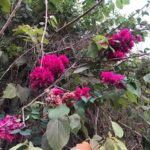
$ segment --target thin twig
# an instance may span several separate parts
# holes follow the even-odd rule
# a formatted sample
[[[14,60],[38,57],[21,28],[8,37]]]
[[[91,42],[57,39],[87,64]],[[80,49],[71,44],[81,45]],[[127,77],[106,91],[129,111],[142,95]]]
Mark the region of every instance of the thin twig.
[[[95,128],[95,134],[97,134],[97,128],[99,115],[99,111],[100,111],[99,107],[96,106],[96,112],[95,121],[95,125],[94,130]]]
[[[18,2],[15,7],[13,11],[12,12],[4,25],[0,31],[0,36],[2,36],[7,28],[11,22],[13,17],[15,16],[16,12],[19,8],[21,4],[22,0],[18,0]]]
[[[133,132],[140,137],[142,137],[142,135],[138,132],[132,129],[132,128],[125,124],[119,121],[117,122],[126,128]]]
[[[48,18],[48,0],[45,0],[45,24],[43,33],[41,41],[41,52],[42,58],[44,56],[44,44],[43,44],[46,32],[47,28]],[[41,65],[42,67],[42,62],[44,61],[41,61]],[[44,59],[42,59],[42,60],[43,60]]]
[[[137,11],[135,11],[130,17],[129,15],[128,21],[129,19],[130,18],[131,18],[135,16],[138,12],[142,11],[144,8],[149,6],[149,4],[144,5],[142,8],[140,8],[137,13]],[[108,31],[110,32],[105,35],[107,36],[115,31],[122,26],[125,22],[125,21],[121,23],[115,28],[110,31]]]
[[[2,79],[6,74],[13,66],[15,63],[16,65],[16,63],[20,58],[21,60],[21,56],[22,57],[30,51],[34,49],[35,47],[34,45],[33,47],[29,49],[22,54],[12,63],[11,64],[3,74],[0,78],[1,81]]]

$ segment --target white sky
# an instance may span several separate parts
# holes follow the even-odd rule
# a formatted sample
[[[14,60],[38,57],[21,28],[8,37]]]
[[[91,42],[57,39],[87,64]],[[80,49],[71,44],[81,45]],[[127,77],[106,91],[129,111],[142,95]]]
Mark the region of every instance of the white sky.
[[[120,9],[120,12],[126,15],[130,14],[131,13],[135,10],[142,8],[147,2],[147,0],[130,0],[130,4],[125,6],[124,7],[121,11]],[[150,35],[146,38],[145,42],[140,42],[142,43],[138,44],[138,47],[137,45],[133,51],[136,52],[139,52],[136,50],[144,50],[144,48],[150,48]],[[144,20],[148,21],[150,24],[150,16],[144,16],[143,19]],[[147,11],[150,13],[150,10]]]

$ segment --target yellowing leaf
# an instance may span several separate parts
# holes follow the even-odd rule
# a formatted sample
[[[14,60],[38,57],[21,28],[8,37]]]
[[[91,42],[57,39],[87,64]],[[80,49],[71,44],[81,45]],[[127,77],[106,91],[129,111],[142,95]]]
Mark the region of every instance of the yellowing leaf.
[[[3,92],[3,98],[5,98],[12,99],[16,97],[16,88],[14,84],[10,83],[9,83],[6,88]]]
[[[117,123],[113,121],[111,121],[113,130],[114,130],[115,136],[119,136],[117,137],[122,138],[124,134],[124,132],[120,125]]]

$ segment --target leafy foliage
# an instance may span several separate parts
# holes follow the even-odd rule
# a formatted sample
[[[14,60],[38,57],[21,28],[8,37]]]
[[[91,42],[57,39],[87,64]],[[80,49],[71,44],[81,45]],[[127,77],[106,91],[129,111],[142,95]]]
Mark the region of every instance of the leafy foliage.
[[[13,18],[9,18],[10,13],[15,7],[17,1],[7,0],[0,0],[0,19],[1,17],[0,30],[4,27],[7,19],[11,19],[3,34],[0,38],[0,78],[1,84],[0,111],[0,119],[3,119],[8,113],[18,118],[18,122],[22,122],[23,126],[14,130],[9,129],[14,136],[14,140],[11,144],[3,133],[3,129],[8,129],[10,120],[1,126],[0,135],[2,139],[0,146],[3,150],[6,147],[11,150],[23,149],[34,150],[61,150],[70,148],[74,150],[117,150],[138,149],[142,145],[144,149],[148,149],[149,145],[150,111],[150,85],[149,48],[142,50],[137,53],[133,53],[132,47],[136,48],[138,42],[144,41],[150,31],[149,24],[143,19],[145,15],[149,15],[148,10],[150,6],[150,1],[142,8],[135,11],[128,16],[120,14],[118,11],[131,2],[128,0],[104,0],[100,1],[90,0],[85,0],[81,1],[75,0],[48,0],[48,18],[45,18],[45,1],[41,0],[23,0],[20,7],[15,13]],[[36,81],[38,89],[34,89],[31,82]],[[40,59],[47,56],[55,59],[50,59]],[[32,76],[33,67],[39,69],[35,71]],[[50,82],[50,72],[53,72],[52,77]],[[130,52],[125,52],[125,49],[130,49]],[[107,56],[117,54],[111,58]],[[103,71],[107,73],[102,77]],[[53,93],[49,91],[55,89]],[[107,75],[108,71],[111,74]],[[44,65],[44,72],[42,69]]]

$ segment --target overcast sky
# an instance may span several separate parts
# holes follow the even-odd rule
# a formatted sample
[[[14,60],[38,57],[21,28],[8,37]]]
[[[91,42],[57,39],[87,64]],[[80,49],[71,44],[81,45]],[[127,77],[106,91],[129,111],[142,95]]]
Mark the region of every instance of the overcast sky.
[[[147,2],[147,0],[130,0],[130,4],[125,6],[124,7],[121,11],[120,9],[120,12],[126,15],[131,13],[135,10],[142,8]],[[135,47],[134,52],[137,50],[144,50],[144,48],[150,48],[150,37],[149,35],[146,39],[146,41],[139,44],[138,47]],[[144,16],[143,19],[144,20],[148,21],[150,24],[150,16]],[[150,13],[150,10],[147,11]]]

